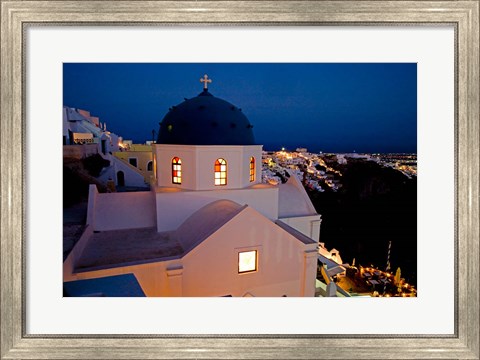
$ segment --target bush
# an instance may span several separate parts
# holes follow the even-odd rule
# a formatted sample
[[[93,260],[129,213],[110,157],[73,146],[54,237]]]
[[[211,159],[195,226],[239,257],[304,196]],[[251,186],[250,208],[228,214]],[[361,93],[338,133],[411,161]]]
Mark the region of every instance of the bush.
[[[63,169],[63,206],[68,207],[79,202],[87,199],[88,195],[88,190],[89,184],[79,177],[77,172],[69,168],[64,166]]]
[[[100,155],[96,154],[83,159],[82,162],[84,167],[87,171],[89,175],[96,177],[98,177],[100,173],[103,168],[109,166],[110,162],[110,161],[103,159]]]

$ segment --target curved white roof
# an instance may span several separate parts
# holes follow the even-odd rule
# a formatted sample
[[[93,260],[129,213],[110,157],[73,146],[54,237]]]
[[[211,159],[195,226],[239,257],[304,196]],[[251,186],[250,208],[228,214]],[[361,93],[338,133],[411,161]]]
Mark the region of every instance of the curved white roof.
[[[242,206],[232,201],[223,199],[212,202],[197,211],[184,221],[184,222],[177,230],[172,233],[172,239],[178,241],[185,253],[187,253],[215,232],[244,209],[247,206]]]
[[[287,182],[283,184],[279,184],[279,209],[278,214],[280,219],[281,218],[303,216],[318,215],[309,197],[301,183],[293,172],[289,171],[290,177]]]

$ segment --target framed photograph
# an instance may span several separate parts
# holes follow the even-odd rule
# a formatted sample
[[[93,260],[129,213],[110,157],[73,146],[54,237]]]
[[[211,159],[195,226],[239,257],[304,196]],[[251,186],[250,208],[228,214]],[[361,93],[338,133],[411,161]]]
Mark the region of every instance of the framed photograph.
[[[1,359],[50,358],[95,359],[118,358],[454,358],[479,359],[479,106],[479,1],[252,1],[152,2],[94,1],[1,1]],[[321,220],[312,205],[327,213],[339,210],[324,203],[326,196],[310,201],[302,186],[316,193],[334,193],[347,183],[347,164],[379,164],[415,183],[410,202],[417,206],[412,218],[404,218],[399,208],[394,241],[383,241],[380,258],[388,265],[365,265],[365,258],[350,259],[355,252],[343,252],[317,247]],[[105,188],[89,187],[87,228],[68,227],[81,235],[73,250],[62,243],[63,203],[80,197],[65,179],[65,150],[75,159],[78,151],[92,152],[116,164],[111,173],[93,163],[81,165],[105,178]],[[356,230],[346,236],[340,222],[325,225],[325,239],[362,237],[362,214],[384,226],[383,210],[368,212],[361,202]],[[135,131],[146,127],[153,153],[115,135],[114,126],[125,126],[135,139]],[[296,213],[288,191],[278,197],[283,183],[291,184],[297,184],[311,213]],[[224,294],[221,273],[231,273],[240,285]],[[281,264],[282,250],[268,246],[272,236],[288,250],[289,261]],[[264,235],[252,242],[240,234],[247,225]],[[158,266],[169,286],[143,269]],[[142,190],[148,176],[156,191],[123,193],[127,190]],[[405,239],[403,253],[390,256],[390,248]],[[346,280],[341,279],[334,266],[348,263]],[[215,117],[227,113],[231,123],[224,129]],[[321,139],[321,145],[307,141],[308,128]],[[197,287],[202,276],[214,279],[208,286]],[[129,104],[134,104],[124,123],[107,120],[126,116]],[[226,238],[236,244],[231,250],[221,250]],[[188,259],[190,268],[198,267],[193,276],[183,269]],[[272,107],[285,116],[269,119]],[[417,234],[407,246],[407,228]],[[374,297],[350,296],[368,290]],[[215,257],[192,257],[204,250]],[[403,275],[391,268],[391,264],[401,264]],[[348,280],[348,273],[369,289]],[[128,236],[144,239],[133,246]],[[214,237],[222,231],[230,232],[228,237]],[[184,122],[195,112],[195,123]],[[68,170],[79,169],[74,159]],[[319,268],[318,253],[326,259]],[[283,121],[294,121],[298,131]],[[122,252],[114,241],[124,241]],[[320,280],[310,289],[310,278]],[[205,127],[216,134],[209,139]],[[209,189],[208,198],[199,193]],[[370,185],[380,192],[382,185]],[[253,139],[254,132],[263,149]]]

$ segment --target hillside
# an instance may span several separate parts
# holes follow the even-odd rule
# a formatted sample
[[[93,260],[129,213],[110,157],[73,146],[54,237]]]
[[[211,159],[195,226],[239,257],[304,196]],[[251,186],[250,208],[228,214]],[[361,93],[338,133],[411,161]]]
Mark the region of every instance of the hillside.
[[[417,259],[417,182],[416,177],[410,179],[400,172],[390,168],[385,168],[374,162],[369,161],[349,159],[348,164],[335,165],[342,174],[341,182],[342,186],[340,190],[336,192],[328,190],[324,192],[307,190],[317,211],[322,215],[322,222],[320,239],[330,248],[337,248],[341,253],[343,261],[351,263],[355,257],[357,264],[368,265],[372,264],[385,269],[386,263],[388,243],[392,240],[391,261],[392,272],[399,266],[407,281],[416,284]]]

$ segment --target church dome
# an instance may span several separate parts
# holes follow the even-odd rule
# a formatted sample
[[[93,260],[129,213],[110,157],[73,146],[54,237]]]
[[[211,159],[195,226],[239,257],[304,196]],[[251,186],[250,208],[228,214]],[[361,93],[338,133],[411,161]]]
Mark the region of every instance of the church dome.
[[[204,88],[203,92],[196,97],[189,99],[175,106],[172,106],[161,122],[157,142],[159,144],[207,145],[254,145],[255,143],[252,126],[246,116],[243,114],[241,109],[224,100],[218,98],[209,93],[208,89]]]

